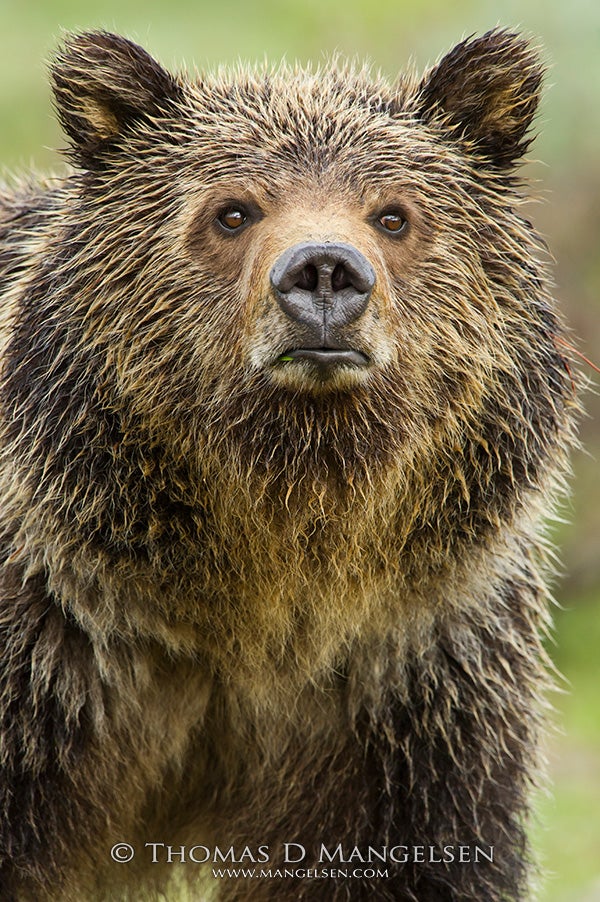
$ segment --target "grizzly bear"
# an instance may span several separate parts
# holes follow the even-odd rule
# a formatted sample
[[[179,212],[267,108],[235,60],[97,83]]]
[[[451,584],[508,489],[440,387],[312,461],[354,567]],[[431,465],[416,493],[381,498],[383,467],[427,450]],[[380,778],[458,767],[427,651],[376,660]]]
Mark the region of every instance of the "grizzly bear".
[[[69,37],[51,69],[56,108],[69,142],[70,168],[59,177],[5,187],[0,207],[1,375],[1,851],[2,900],[177,899],[184,882],[191,898],[234,900],[519,900],[532,883],[527,830],[531,790],[539,775],[538,745],[547,667],[541,639],[548,623],[543,521],[562,485],[576,408],[560,317],[550,296],[543,245],[520,210],[523,192],[515,170],[528,145],[543,73],[537,52],[519,35],[497,30],[463,41],[424,74],[388,82],[355,65],[220,70],[214,75],[172,76],[135,43],[101,31]]]

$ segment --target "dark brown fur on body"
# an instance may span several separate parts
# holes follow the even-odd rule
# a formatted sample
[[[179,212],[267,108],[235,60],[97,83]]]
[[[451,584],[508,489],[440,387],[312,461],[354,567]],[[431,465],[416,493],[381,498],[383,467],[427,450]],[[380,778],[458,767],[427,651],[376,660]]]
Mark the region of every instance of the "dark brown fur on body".
[[[539,773],[537,743],[546,677],[539,635],[547,625],[542,526],[564,474],[575,406],[568,366],[556,347],[562,328],[547,288],[540,242],[521,215],[514,167],[525,150],[542,75],[535,53],[518,37],[499,30],[460,44],[421,79],[403,77],[394,86],[352,67],[226,73],[194,80],[169,75],[137,46],[101,32],[71,38],[52,68],[57,110],[69,139],[73,168],[60,180],[8,190],[0,203],[1,493],[1,765],[0,885],[6,899],[88,900],[151,896],[185,865],[151,864],[147,842],[271,850],[271,868],[283,865],[282,843],[303,843],[313,867],[320,847],[494,846],[493,862],[387,864],[388,879],[219,881],[220,898],[232,900],[519,900],[528,893],[530,865],[526,837],[529,792]],[[365,311],[342,327],[335,339],[366,356],[368,366],[333,366],[325,378],[309,361],[280,359],[306,341],[306,328],[286,313],[269,278],[274,264],[288,249],[306,242],[356,248],[376,277]],[[129,841],[138,853],[129,865],[111,861],[110,848]],[[222,227],[222,214],[242,209],[247,218],[238,232]],[[390,213],[405,222],[399,234],[386,232],[381,220]]]

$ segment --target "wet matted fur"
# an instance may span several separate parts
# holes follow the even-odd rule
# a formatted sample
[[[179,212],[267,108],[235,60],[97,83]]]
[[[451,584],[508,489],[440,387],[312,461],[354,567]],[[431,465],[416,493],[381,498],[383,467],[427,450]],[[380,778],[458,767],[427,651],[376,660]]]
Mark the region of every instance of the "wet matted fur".
[[[266,844],[277,867],[284,842],[305,845],[305,867],[319,866],[319,848],[434,847],[493,847],[493,860],[387,863],[388,879],[222,880],[219,898],[231,900],[519,900],[528,892],[530,864],[526,833],[530,789],[539,774],[538,738],[547,678],[540,636],[548,625],[543,523],[562,485],[576,405],[541,242],[519,211],[521,196],[515,166],[525,152],[543,75],[537,54],[521,37],[499,30],[462,42],[423,76],[403,75],[393,84],[354,66],[221,71],[214,75],[172,76],[135,44],[100,31],[69,38],[51,69],[57,111],[70,142],[71,168],[63,177],[6,188],[0,206],[1,375],[0,656],[2,799],[0,883],[4,900],[90,900],[152,897],[183,864],[150,864],[145,842],[256,850]],[[334,366],[327,376],[285,354],[298,344],[298,326],[279,305],[268,274],[285,250],[306,241],[353,246],[372,266],[376,281],[364,313],[344,327],[344,341],[368,360],[368,367]],[[123,840],[137,849],[130,865],[112,862],[109,849]],[[240,230],[223,227],[223,214],[242,215]]]

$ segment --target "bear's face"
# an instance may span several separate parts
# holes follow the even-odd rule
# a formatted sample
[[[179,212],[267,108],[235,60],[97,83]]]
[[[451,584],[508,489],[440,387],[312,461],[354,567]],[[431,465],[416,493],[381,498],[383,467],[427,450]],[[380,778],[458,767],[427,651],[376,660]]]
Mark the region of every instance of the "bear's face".
[[[197,183],[186,197],[180,234],[188,264],[201,286],[209,286],[210,304],[200,297],[199,306],[209,317],[198,324],[198,338],[210,358],[215,331],[225,336],[240,373],[286,389],[320,393],[369,384],[373,374],[397,363],[404,330],[408,342],[410,330],[403,327],[412,294],[422,295],[415,283],[420,267],[435,250],[435,231],[432,225],[431,197],[420,199],[418,169],[434,152],[430,142],[411,138],[410,128],[363,106],[353,106],[339,93],[324,102],[320,91],[331,74],[312,84],[313,97],[307,97],[306,75],[292,84],[296,95],[274,128],[272,110],[267,116],[257,100],[257,84],[248,94],[243,114],[219,121],[220,133],[237,134],[240,144],[222,151],[217,175],[214,161],[204,159],[204,147],[214,148],[218,135],[198,133],[196,159]],[[214,362],[215,369],[223,369],[222,352]],[[304,98],[304,116],[294,115]],[[245,116],[250,116],[255,133],[252,137]]]
[[[535,265],[536,237],[513,209],[518,201],[511,169],[527,146],[526,134],[537,105],[541,71],[535,55],[520,38],[498,31],[459,45],[420,81],[404,77],[392,86],[352,67],[226,73],[194,81],[171,76],[137,46],[102,32],[72,39],[53,71],[58,113],[71,140],[76,169],[69,238],[74,249],[67,263],[71,281],[79,257],[83,274],[78,293],[85,329],[128,404],[164,431],[165,422],[181,422],[198,435],[208,421],[232,435],[239,427],[251,463],[268,458],[275,440],[297,446],[313,440],[312,420],[319,416],[320,435],[344,433],[343,460],[356,455],[393,456],[410,437],[421,446],[458,445],[489,405],[494,422],[525,403],[525,381],[538,365],[540,279]]]

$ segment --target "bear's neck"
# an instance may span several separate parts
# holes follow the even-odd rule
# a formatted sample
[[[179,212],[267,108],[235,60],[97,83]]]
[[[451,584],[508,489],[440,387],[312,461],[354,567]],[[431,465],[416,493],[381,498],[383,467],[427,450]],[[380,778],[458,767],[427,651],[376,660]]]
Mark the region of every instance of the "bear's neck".
[[[481,568],[473,536],[492,530],[503,534],[497,515],[488,507],[477,512],[462,500],[464,479],[429,470],[421,448],[408,442],[392,455],[383,441],[385,424],[380,419],[369,438],[344,425],[352,440],[341,443],[333,415],[320,432],[307,425],[304,434],[261,432],[256,421],[244,437],[234,429],[209,442],[210,431],[180,432],[167,448],[141,433],[138,426],[97,430],[95,436],[81,437],[68,463],[58,457],[54,471],[49,463],[30,484],[45,492],[45,506],[32,505],[21,488],[24,481],[14,472],[15,522],[21,521],[12,543],[27,560],[28,573],[45,571],[51,592],[92,637],[118,636],[132,643],[144,638],[159,642],[172,653],[194,654],[213,671],[230,674],[278,668],[293,660],[293,672],[313,673],[343,664],[344,656],[373,621],[404,624],[425,618],[475,580],[491,584],[495,575]],[[367,442],[379,442],[379,456]]]

